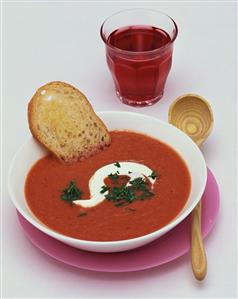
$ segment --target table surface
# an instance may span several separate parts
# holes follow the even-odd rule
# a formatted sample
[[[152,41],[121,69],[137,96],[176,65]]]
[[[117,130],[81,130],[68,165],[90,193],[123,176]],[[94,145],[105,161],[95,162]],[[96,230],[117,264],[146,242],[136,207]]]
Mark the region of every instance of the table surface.
[[[2,248],[3,298],[10,298],[68,298],[72,297],[83,298],[112,298],[205,297],[235,297],[237,293],[236,278],[236,200],[235,196],[236,154],[236,56],[235,33],[236,3],[205,2],[193,3],[172,2],[130,3],[111,2],[77,3],[11,3],[3,3],[3,141]],[[208,273],[205,281],[198,283],[193,277],[190,264],[190,257],[187,255],[161,267],[139,272],[122,274],[99,273],[75,269],[55,261],[38,250],[26,239],[18,222],[15,210],[7,191],[7,172],[13,155],[30,134],[28,129],[26,108],[29,100],[38,87],[52,80],[61,80],[73,84],[86,94],[96,111],[109,110],[135,111],[156,117],[166,121],[169,104],[179,95],[190,92],[198,93],[208,99],[214,111],[215,123],[213,132],[202,148],[207,164],[215,175],[220,186],[221,206],[217,224],[205,242],[208,261]],[[105,60],[104,46],[99,35],[99,29],[102,22],[106,17],[119,10],[134,7],[152,8],[166,12],[176,20],[179,28],[179,34],[175,44],[173,66],[167,82],[163,99],[154,106],[143,108],[134,108],[124,105],[117,99],[109,72]]]

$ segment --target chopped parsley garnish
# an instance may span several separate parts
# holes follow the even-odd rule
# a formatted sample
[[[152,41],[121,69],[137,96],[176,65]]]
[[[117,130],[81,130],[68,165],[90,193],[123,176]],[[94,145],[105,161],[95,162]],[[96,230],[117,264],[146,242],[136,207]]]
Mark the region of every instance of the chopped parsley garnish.
[[[151,175],[147,176],[149,177],[153,179],[153,180],[156,179],[157,175],[155,171],[152,171]]]
[[[108,191],[108,192],[105,196],[106,199],[115,203],[115,206],[123,206],[131,203],[135,201],[136,200],[143,200],[150,197],[154,196],[154,194],[150,189],[150,185],[147,179],[142,177],[139,177],[129,181],[129,184],[126,184],[126,182],[123,182],[120,186],[116,186],[108,187],[105,190],[105,186],[102,186],[102,191],[107,190],[104,192]],[[109,177],[115,176],[111,174],[110,173]]]
[[[133,212],[137,210],[136,209],[128,207],[129,208],[124,208],[128,211],[129,211]]]
[[[138,177],[134,179],[130,180],[128,176],[120,176],[119,170],[115,172],[108,175],[108,177],[111,181],[110,187],[105,185],[101,187],[100,194],[108,193],[103,196],[108,200],[114,202],[115,206],[124,206],[129,204],[137,200],[142,200],[153,197],[155,194],[151,190],[151,185],[147,177]],[[65,189],[61,192],[61,199],[71,204],[72,202],[81,199],[82,192],[77,186],[76,182],[72,180]],[[147,176],[154,180],[157,176],[156,172],[152,171],[151,175]],[[80,212],[79,217],[87,215],[88,214],[84,212]],[[114,166],[121,167],[119,162],[115,162]],[[128,171],[128,175],[133,172]],[[134,209],[129,210],[133,211]]]
[[[138,190],[145,190],[146,186],[146,182],[144,178],[140,177],[136,178],[128,183],[131,184],[131,187]]]
[[[113,201],[117,203],[120,201],[124,201],[124,203],[129,203],[135,200],[136,196],[135,195],[134,189],[133,191],[132,188],[129,188],[124,185],[123,185],[119,187],[115,187],[115,186],[111,188],[110,189],[107,195],[105,195],[105,198],[109,200],[109,201]]]
[[[127,184],[128,180],[129,181],[128,177],[123,177],[121,180],[121,181],[123,184]]]
[[[118,202],[120,203],[116,203],[115,206],[118,207],[124,205],[124,203],[122,202]]]
[[[77,217],[82,217],[88,215],[86,214],[88,213],[84,212],[81,211],[78,215]]]
[[[117,182],[119,175],[116,173],[112,174],[112,173],[108,175],[109,179],[111,179],[114,183]]]
[[[70,203],[81,198],[82,192],[77,186],[75,181],[70,181],[69,185],[62,191],[61,195],[61,199]]]
[[[104,185],[104,186],[101,187],[101,189],[100,193],[102,194],[109,190],[110,188],[109,187]]]
[[[146,190],[145,192],[144,190],[144,194],[143,192],[139,197],[140,200],[145,200],[143,199],[149,198],[155,195],[154,194],[154,193],[148,190]]]

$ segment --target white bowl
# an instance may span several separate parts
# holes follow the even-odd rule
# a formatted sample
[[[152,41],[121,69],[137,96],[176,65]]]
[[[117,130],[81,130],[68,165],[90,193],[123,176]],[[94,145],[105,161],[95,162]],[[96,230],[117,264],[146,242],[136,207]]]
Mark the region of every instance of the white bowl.
[[[71,246],[85,250],[97,252],[117,252],[124,251],[136,248],[146,244],[156,239],[175,227],[190,213],[199,201],[204,191],[207,178],[207,170],[204,158],[196,144],[185,134],[170,124],[161,121],[155,118],[136,113],[115,111],[99,112],[98,114],[106,125],[109,130],[121,130],[126,129],[144,133],[158,139],[172,147],[184,160],[188,168],[191,178],[191,191],[186,205],[179,215],[168,224],[160,229],[144,236],[126,240],[105,242],[91,241],[82,240],[69,237],[56,232],[41,223],[32,214],[27,206],[24,191],[24,186],[26,177],[32,165],[39,159],[48,152],[32,138],[27,141],[16,154],[10,166],[8,181],[9,192],[13,203],[19,212],[34,226],[43,232],[50,236]]]

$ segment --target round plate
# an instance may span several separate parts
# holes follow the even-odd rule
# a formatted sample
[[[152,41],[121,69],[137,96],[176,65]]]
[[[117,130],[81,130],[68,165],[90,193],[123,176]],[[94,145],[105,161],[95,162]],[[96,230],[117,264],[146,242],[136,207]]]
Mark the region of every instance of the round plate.
[[[41,232],[33,226],[18,212],[18,217],[24,231],[33,244],[45,253],[59,261],[69,265],[83,269],[105,272],[126,272],[142,270],[158,266],[173,260],[183,255],[189,251],[190,247],[190,215],[172,230],[155,241],[137,249],[118,253],[98,253],[85,251],[71,247]],[[219,191],[215,178],[208,168],[207,184],[202,199],[202,236],[206,237],[214,225],[219,209]]]

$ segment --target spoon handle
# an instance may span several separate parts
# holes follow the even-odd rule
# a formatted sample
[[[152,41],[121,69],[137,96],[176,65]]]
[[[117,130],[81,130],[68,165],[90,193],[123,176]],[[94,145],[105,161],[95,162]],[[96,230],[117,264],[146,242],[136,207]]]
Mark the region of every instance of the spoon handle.
[[[192,267],[194,275],[198,280],[202,280],[205,278],[207,271],[207,261],[206,254],[204,249],[202,236],[201,233],[201,200],[194,209],[192,213],[192,221],[191,242],[191,251]]]

